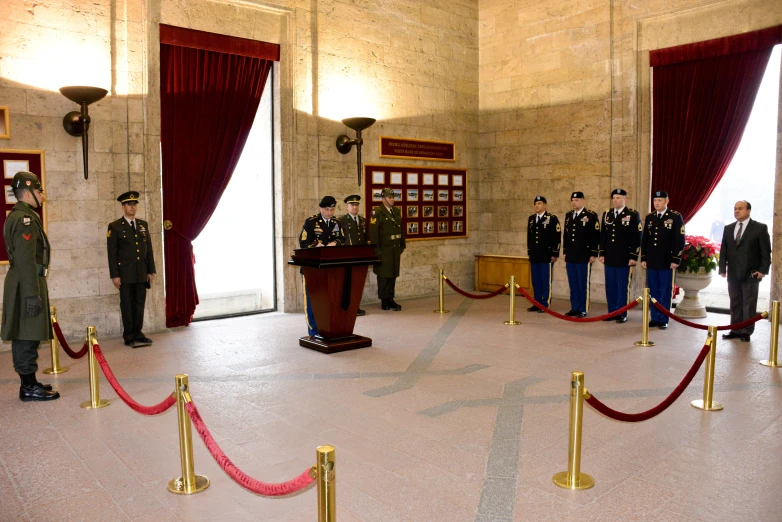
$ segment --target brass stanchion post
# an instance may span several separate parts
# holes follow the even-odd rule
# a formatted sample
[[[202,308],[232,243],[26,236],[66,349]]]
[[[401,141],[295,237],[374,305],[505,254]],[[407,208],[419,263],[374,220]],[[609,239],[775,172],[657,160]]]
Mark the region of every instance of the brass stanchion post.
[[[717,340],[718,331],[716,326],[709,326],[708,330],[710,349],[706,362],[706,367],[704,375],[704,382],[703,399],[691,401],[691,405],[696,408],[707,411],[723,410],[723,405],[713,400],[713,395],[714,379],[716,356]]]
[[[318,522],[336,522],[336,499],[335,466],[335,447],[328,445],[316,447],[316,464],[318,507]]]
[[[581,459],[582,422],[583,412],[583,399],[587,392],[584,386],[584,372],[571,372],[570,428],[568,454],[568,470],[553,475],[554,484],[565,489],[576,490],[588,489],[594,486],[594,479],[589,475],[580,471]]]
[[[100,399],[98,364],[94,354],[93,345],[97,344],[96,333],[96,328],[91,325],[88,329],[87,343],[88,345],[88,366],[89,372],[90,400],[80,404],[80,408],[91,409],[96,409],[106,407],[111,403],[108,400]]]
[[[769,359],[767,360],[760,361],[760,364],[771,367],[778,367],[782,366],[778,361],[777,357],[778,353],[780,318],[780,301],[773,301],[771,309],[771,329],[770,342]]]
[[[180,446],[181,476],[168,482],[168,489],[171,493],[188,495],[200,492],[209,487],[210,481],[207,477],[195,474],[192,442],[191,421],[185,405],[192,400],[189,393],[188,374],[178,374],[175,378],[176,387],[175,394],[177,401],[178,429]]]
[[[50,342],[51,358],[52,366],[43,370],[43,374],[57,374],[67,372],[69,368],[59,366],[59,359],[58,340],[55,332],[51,341]],[[50,308],[50,317],[52,324],[57,323],[56,314],[56,307],[52,306]]]
[[[650,310],[650,291],[648,287],[644,288],[642,306],[642,340],[634,343],[637,346],[647,347],[654,346],[654,342],[649,341],[649,332]]]
[[[510,275],[510,284],[509,288],[510,294],[510,313],[509,320],[504,322],[505,325],[518,325],[522,323],[516,321],[515,316],[515,296],[516,290],[515,275]]]
[[[444,281],[446,277],[443,272],[443,268],[439,268],[439,309],[434,311],[434,313],[444,314],[450,311],[444,309]]]

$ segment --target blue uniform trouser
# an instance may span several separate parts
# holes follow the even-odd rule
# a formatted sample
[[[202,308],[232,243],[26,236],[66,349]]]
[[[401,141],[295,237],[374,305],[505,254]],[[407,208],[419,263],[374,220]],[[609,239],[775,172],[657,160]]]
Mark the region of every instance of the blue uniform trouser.
[[[311,303],[310,297],[306,283],[306,279],[304,283],[305,297],[306,319],[307,320],[308,334],[310,336],[314,336],[318,334],[314,314]]]
[[[630,278],[632,271],[632,267],[628,266],[620,267],[605,265],[605,273],[606,295],[608,307],[608,311],[612,312],[623,307],[628,304]],[[626,312],[616,317],[627,317]]]
[[[670,269],[658,270],[660,269],[647,269],[647,286],[649,287],[651,297],[655,298],[661,305],[670,310],[673,286],[674,278],[674,270]],[[657,310],[651,302],[650,304],[650,312],[651,320],[663,324],[668,324],[668,317]]]
[[[589,290],[591,271],[591,265],[588,263],[574,263],[566,262],[566,267],[570,292],[570,297],[571,309],[580,312],[587,313],[589,304]]]
[[[553,263],[531,263],[531,275],[535,300],[546,307],[550,307],[551,293],[551,286],[553,275]]]

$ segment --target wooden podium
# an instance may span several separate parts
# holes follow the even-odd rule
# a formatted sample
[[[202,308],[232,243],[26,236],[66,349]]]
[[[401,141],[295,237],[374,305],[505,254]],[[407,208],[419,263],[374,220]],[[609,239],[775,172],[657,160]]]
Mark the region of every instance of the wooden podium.
[[[371,245],[366,246],[341,246],[300,249],[295,250],[288,264],[302,267],[315,319],[318,335],[301,337],[298,342],[301,346],[329,354],[354,349],[371,346],[372,342],[370,338],[352,334],[365,283],[368,266],[379,263],[379,259],[375,254],[375,247]]]

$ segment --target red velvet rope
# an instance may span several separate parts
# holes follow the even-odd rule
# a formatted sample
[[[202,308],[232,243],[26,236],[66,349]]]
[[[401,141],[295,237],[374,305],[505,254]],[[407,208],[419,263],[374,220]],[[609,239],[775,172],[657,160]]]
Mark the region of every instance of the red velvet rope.
[[[708,330],[708,325],[698,324],[682,318],[672,313],[655,300],[651,301],[659,311],[671,319],[687,326],[701,330]],[[731,330],[740,330],[762,319],[763,315],[759,314],[754,317],[740,323],[728,325],[720,326],[716,327],[718,331]]]
[[[236,482],[243,487],[257,494],[267,496],[281,496],[290,494],[301,490],[314,481],[309,469],[290,481],[275,484],[262,482],[250,477],[236,467],[221,449],[210,433],[193,402],[187,402],[185,406],[196,430],[201,437],[207,448],[221,468]]]
[[[88,345],[86,341],[83,346],[79,352],[75,352],[71,349],[66,341],[59,325],[56,321],[52,323],[53,329],[63,349],[71,358],[75,359],[79,359],[86,355],[88,351]]]
[[[708,354],[710,347],[708,342],[702,349],[692,366],[683,379],[668,397],[656,406],[646,411],[639,413],[630,414],[617,411],[610,408],[600,401],[593,395],[585,399],[594,409],[606,416],[615,420],[627,422],[635,422],[644,421],[654,417],[662,412],[675,402],[691,382]]]
[[[446,281],[448,285],[458,293],[466,297],[474,299],[486,299],[494,297],[498,295],[504,291],[510,285],[506,285],[500,288],[493,292],[486,294],[475,294],[469,293],[457,287],[451,280],[444,276],[444,280]]]
[[[93,347],[94,355],[101,367],[109,383],[121,399],[131,408],[135,411],[144,415],[155,415],[166,411],[176,403],[176,400],[172,394],[158,404],[151,406],[145,406],[140,404],[131,398],[118,382],[107,362],[99,346],[96,343]]]
[[[524,297],[534,305],[550,315],[567,321],[576,322],[596,322],[615,317],[625,313],[639,304],[639,301],[633,301],[621,308],[609,313],[600,316],[583,318],[570,317],[552,310],[538,302],[521,287],[517,285],[517,288]]]

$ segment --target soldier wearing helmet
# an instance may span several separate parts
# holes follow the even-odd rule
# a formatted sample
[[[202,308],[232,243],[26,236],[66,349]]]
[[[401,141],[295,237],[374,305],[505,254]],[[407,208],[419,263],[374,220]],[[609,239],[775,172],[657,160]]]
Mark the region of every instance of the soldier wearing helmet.
[[[381,301],[381,309],[386,310],[400,311],[402,307],[394,300],[396,279],[400,274],[400,265],[401,255],[406,248],[405,231],[402,221],[401,209],[394,207],[394,190],[390,188],[384,188],[381,193],[383,204],[372,211],[370,219],[370,243],[375,245],[376,253],[381,258],[381,264],[373,265],[373,270],[377,277],[378,291],[378,297]]]
[[[10,267],[6,274],[4,286],[2,326],[0,336],[4,340],[11,340],[14,369],[20,375],[21,383],[19,395],[21,401],[47,401],[57,399],[61,396],[51,386],[38,382],[36,378],[38,350],[41,341],[49,341],[53,337],[50,317],[47,280],[50,252],[50,245],[37,209],[41,209],[45,200],[43,188],[37,175],[23,171],[15,174],[11,185],[17,201],[6,219],[3,232]]]

